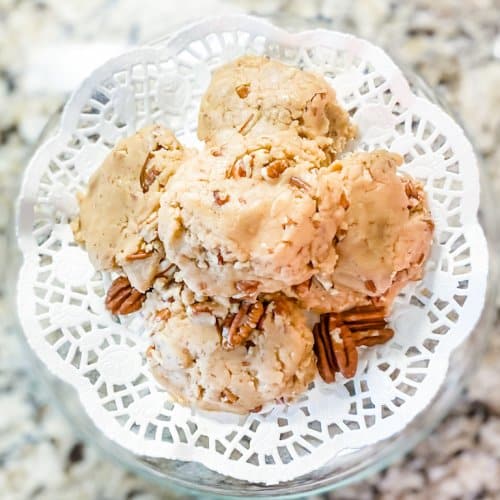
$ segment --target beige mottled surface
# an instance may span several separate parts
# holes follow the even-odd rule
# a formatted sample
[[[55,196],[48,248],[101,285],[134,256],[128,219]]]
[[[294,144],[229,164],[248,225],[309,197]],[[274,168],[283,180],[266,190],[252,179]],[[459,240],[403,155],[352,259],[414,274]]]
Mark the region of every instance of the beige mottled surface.
[[[334,268],[324,268],[309,282],[294,287],[286,293],[299,298],[302,305],[317,312],[340,311],[356,306],[370,303],[370,299],[381,301],[389,308],[400,289],[410,281],[420,279],[430,248],[434,226],[427,205],[423,188],[419,183],[405,176],[398,176],[397,171],[404,159],[399,155],[382,150],[378,150],[368,153],[353,153],[332,164],[332,169],[337,172],[344,187],[348,207],[335,238],[335,246],[338,259]]]
[[[433,225],[422,188],[417,181],[397,176],[397,170],[404,160],[399,155],[380,150],[367,153],[357,153],[349,156],[333,165],[341,168],[341,174],[347,187],[347,196],[350,204],[346,214],[346,226],[344,235],[340,235],[337,247],[339,258],[331,278],[334,283],[360,293],[364,293],[372,297],[386,294],[394,285],[401,286],[410,280],[421,279],[422,268],[429,252],[433,231]]]

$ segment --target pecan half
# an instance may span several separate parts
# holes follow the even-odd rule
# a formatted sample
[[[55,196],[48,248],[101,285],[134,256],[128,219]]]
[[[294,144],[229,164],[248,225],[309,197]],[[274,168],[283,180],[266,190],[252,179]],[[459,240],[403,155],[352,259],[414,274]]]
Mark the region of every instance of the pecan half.
[[[385,318],[387,311],[384,306],[376,306],[365,306],[357,307],[347,311],[337,314],[330,314],[330,321],[338,326],[345,325],[353,332],[358,332],[379,331],[387,329],[387,323]]]
[[[255,329],[259,323],[260,320],[264,313],[264,305],[260,302],[256,302],[250,306],[249,311],[248,309],[247,317],[244,322],[244,326],[248,327],[252,329]]]
[[[107,293],[105,303],[107,309],[113,314],[127,315],[140,309],[145,299],[145,295],[131,286],[128,278],[122,276],[114,280]]]
[[[335,381],[335,374],[338,369],[333,350],[332,340],[329,334],[327,315],[322,315],[319,322],[313,327],[314,343],[314,349],[317,359],[317,365],[318,371],[322,379],[327,383],[331,383]]]
[[[335,379],[335,373],[340,372],[344,377],[349,378],[353,377],[356,372],[358,360],[358,356],[355,343],[351,332],[347,326],[338,326],[335,321],[331,322],[328,313],[321,316],[320,322],[316,324],[313,330],[314,340],[314,348],[317,359],[317,365],[318,371],[322,379],[327,383],[332,383]]]
[[[352,337],[352,334],[348,327],[344,325],[339,327],[335,326],[330,332],[332,338],[333,350],[338,368],[341,374],[346,378],[352,378],[356,372],[358,361],[358,355],[355,342]]]
[[[369,347],[383,344],[390,340],[394,335],[394,331],[389,328],[383,328],[381,329],[359,331],[355,332],[351,330],[352,332],[352,337],[354,341],[357,346],[364,346]]]
[[[384,320],[386,313],[386,308],[383,306],[375,306],[370,305],[364,306],[356,307],[335,315],[335,317],[345,323],[351,323],[363,321]]]
[[[231,350],[240,345],[244,344],[253,330],[257,329],[258,326],[261,319],[264,314],[264,305],[260,302],[258,302],[251,304],[243,302],[240,307],[239,311],[233,316],[228,316],[222,326],[223,348],[227,350]]]
[[[368,347],[383,344],[393,337],[394,331],[388,327],[385,318],[386,308],[377,306],[362,306],[340,313],[323,314],[313,330],[314,340],[314,349],[317,359],[318,372],[325,382],[330,383],[334,381],[336,372],[340,372],[345,378],[352,378],[356,372],[358,361],[357,347],[363,346]]]
[[[384,329],[386,326],[386,320],[380,320],[372,322],[365,322],[361,321],[361,322],[348,323],[349,329],[353,332],[360,332],[369,330]]]

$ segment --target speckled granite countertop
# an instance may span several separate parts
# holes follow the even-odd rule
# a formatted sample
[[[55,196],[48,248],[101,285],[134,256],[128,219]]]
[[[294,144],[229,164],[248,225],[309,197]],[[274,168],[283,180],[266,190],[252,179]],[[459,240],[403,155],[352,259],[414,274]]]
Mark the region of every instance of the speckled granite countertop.
[[[178,2],[145,0],[65,0],[0,0],[0,262],[5,262],[6,232],[11,195],[30,150],[46,121],[63,103],[68,93],[92,66],[132,45],[161,36],[174,26],[196,15],[249,11],[268,15],[280,11],[278,21],[300,28],[306,18],[321,26],[348,30],[377,42],[440,89],[459,112],[484,158],[498,196],[500,188],[500,0],[417,0],[405,2],[378,0],[257,0],[252,2],[247,0],[183,0],[180,8]],[[0,335],[0,499],[156,499],[173,497],[99,457],[96,451],[78,441],[68,424],[53,407],[46,393],[31,377],[15,333],[9,326],[9,311],[3,294],[0,311],[4,316]],[[498,325],[492,335],[490,347],[468,392],[456,406],[455,410],[429,438],[404,459],[372,478],[330,496],[341,499],[403,498],[407,499],[500,498],[500,329]]]

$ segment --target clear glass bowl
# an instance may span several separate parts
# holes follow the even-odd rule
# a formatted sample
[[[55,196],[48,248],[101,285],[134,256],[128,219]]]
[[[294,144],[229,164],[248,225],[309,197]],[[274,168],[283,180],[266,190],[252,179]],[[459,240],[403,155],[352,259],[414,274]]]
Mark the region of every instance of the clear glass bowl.
[[[179,492],[209,496],[246,497],[267,497],[271,496],[292,498],[336,489],[357,481],[386,467],[411,449],[421,440],[429,434],[451,408],[473,372],[481,357],[494,317],[497,275],[496,263],[494,257],[497,246],[497,237],[492,201],[485,172],[481,171],[481,189],[480,220],[490,246],[490,273],[485,308],[475,329],[467,339],[452,355],[446,380],[437,393],[432,403],[401,432],[390,438],[357,450],[345,458],[336,458],[319,469],[293,480],[272,486],[266,486],[238,480],[218,474],[199,464],[137,455],[104,437],[87,415],[74,389],[52,375],[36,357],[27,344],[18,325],[18,329],[25,346],[26,356],[31,359],[35,376],[45,384],[77,433],[88,443],[97,447],[103,454],[150,481]],[[445,108],[449,113],[453,114],[447,106],[428,85],[407,69],[405,75],[416,93]],[[53,134],[60,117],[60,112],[50,120],[40,138],[37,147]],[[19,262],[19,257],[14,234],[10,236],[10,262]],[[17,266],[10,266],[11,299],[14,295]],[[12,302],[12,311],[16,305]]]

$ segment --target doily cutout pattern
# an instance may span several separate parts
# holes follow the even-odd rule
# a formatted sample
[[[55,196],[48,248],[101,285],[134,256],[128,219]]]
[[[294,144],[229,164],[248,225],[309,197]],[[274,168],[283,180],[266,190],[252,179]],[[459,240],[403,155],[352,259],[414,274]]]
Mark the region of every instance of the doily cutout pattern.
[[[217,472],[253,482],[273,484],[303,475],[352,450],[366,446],[399,432],[431,402],[446,374],[450,355],[472,330],[484,305],[488,257],[485,239],[477,218],[479,198],[478,168],[473,150],[460,127],[439,107],[413,94],[400,70],[380,48],[347,34],[318,30],[291,35],[256,18],[233,16],[203,21],[181,30],[160,45],[140,48],[110,61],[90,75],[68,101],[62,116],[59,132],[36,152],[26,171],[18,204],[18,239],[24,258],[18,281],[18,309],[23,329],[32,348],[52,373],[76,388],[83,406],[98,428],[109,438],[139,455],[196,461]],[[380,146],[405,155],[405,171],[424,181],[436,227],[434,243],[423,281],[407,287],[397,299],[391,321],[397,333],[389,344],[361,351],[358,376],[328,386],[318,379],[296,404],[278,406],[244,417],[195,411],[173,403],[150,375],[144,354],[148,341],[140,313],[116,322],[104,308],[103,298],[110,279],[108,274],[94,271],[84,251],[75,244],[68,222],[77,209],[75,196],[118,139],[131,134],[148,123],[159,122],[171,127],[182,141],[193,141],[200,98],[209,82],[211,69],[246,53],[265,54],[291,64],[319,72],[329,80],[361,131],[353,150],[371,150]]]

